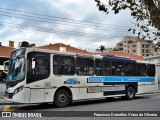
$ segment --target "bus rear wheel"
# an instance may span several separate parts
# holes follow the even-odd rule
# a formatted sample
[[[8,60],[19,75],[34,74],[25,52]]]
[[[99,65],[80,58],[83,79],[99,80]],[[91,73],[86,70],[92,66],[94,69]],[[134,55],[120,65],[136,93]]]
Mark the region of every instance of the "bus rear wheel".
[[[128,87],[126,93],[126,99],[131,100],[135,98],[135,91],[133,87]]]
[[[54,99],[54,103],[56,107],[65,107],[69,105],[70,101],[70,96],[68,92],[66,90],[62,89],[60,90],[58,90],[55,95]]]

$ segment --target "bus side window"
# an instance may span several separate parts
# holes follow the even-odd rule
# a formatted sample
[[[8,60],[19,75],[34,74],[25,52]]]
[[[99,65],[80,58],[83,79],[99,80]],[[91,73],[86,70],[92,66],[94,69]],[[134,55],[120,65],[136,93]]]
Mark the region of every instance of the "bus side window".
[[[137,65],[137,75],[140,76],[147,76],[146,65],[147,64],[139,63]]]
[[[137,75],[136,68],[136,63],[125,63],[125,75],[128,76],[136,76]]]
[[[75,61],[74,57],[70,56],[55,55],[54,54],[53,61],[53,73],[56,75],[74,75],[75,73]]]
[[[77,57],[76,60],[76,74],[79,75],[94,75],[94,60],[90,58],[83,58]]]
[[[111,64],[111,75],[115,76],[116,74],[117,62],[112,61]]]
[[[110,69],[111,71],[110,66],[110,61],[108,60],[103,60],[103,75],[106,76],[110,75]]]
[[[100,60],[96,59],[95,62],[95,74],[98,76],[102,76],[103,74],[103,65],[104,65],[102,60]]]
[[[116,75],[120,76],[124,76],[125,75],[124,68],[124,63],[122,62],[118,62],[117,64]]]
[[[28,66],[27,64],[28,67],[27,74],[27,83],[29,83],[45,79],[49,77],[50,73],[50,54],[41,52],[30,52],[29,54],[28,52],[27,59],[28,59],[27,62]]]
[[[148,64],[147,67],[147,75],[150,77],[154,77],[155,75],[155,65],[153,64]]]

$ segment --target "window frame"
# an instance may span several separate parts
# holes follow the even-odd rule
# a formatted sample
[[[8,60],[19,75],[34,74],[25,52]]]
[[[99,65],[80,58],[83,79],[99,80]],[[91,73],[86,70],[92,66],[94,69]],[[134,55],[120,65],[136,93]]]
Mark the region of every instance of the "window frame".
[[[75,64],[76,74],[78,76],[94,76],[95,74],[95,60],[93,58],[83,57],[78,57],[80,56],[76,57],[75,63],[77,64]],[[90,64],[89,66],[83,65],[79,65],[77,66],[78,61],[77,63],[78,58],[83,59],[93,60],[91,61],[93,62],[91,67]],[[86,72],[87,70],[89,72],[87,69],[89,69],[92,68],[92,72],[91,70],[92,73],[90,74],[88,73],[87,75],[87,71],[86,74],[81,74],[84,73],[86,73],[84,72],[86,68]],[[79,69],[76,68],[80,67],[79,68]],[[86,62],[85,64],[87,64]],[[83,71],[82,69],[83,67]],[[90,62],[89,61],[89,63],[90,63]],[[81,72],[82,72],[82,73],[81,73]]]
[[[52,59],[53,63],[53,74],[56,75],[70,76],[74,76],[75,74],[75,57],[73,56],[65,55],[61,54],[63,55],[59,54],[55,54],[54,56],[53,54],[53,60]],[[54,71],[54,67],[55,65],[54,64],[55,60],[54,62],[55,58],[54,57],[57,57],[55,56],[64,57],[73,58],[73,66],[59,64],[58,65],[56,65],[60,67],[60,65],[62,65],[61,68],[63,65],[63,67],[67,67],[68,70],[68,67],[71,67],[71,70],[73,67],[73,73],[69,74],[66,73],[66,74],[61,73],[57,74],[54,73],[55,69]],[[65,60],[64,58],[63,60]],[[60,58],[59,57],[59,59],[60,59]],[[60,62],[59,61],[59,63],[60,63]]]
[[[33,51],[31,52],[30,51],[27,55],[27,84],[35,82],[49,78],[49,77],[51,73],[51,64],[50,60],[51,62],[50,53],[43,52]],[[34,56],[36,55],[34,54],[46,54],[45,59],[47,56],[49,61],[48,62],[48,74],[43,75],[45,74],[42,75],[34,73],[36,74],[33,74],[33,73],[32,69],[30,72],[30,67],[32,67],[32,64],[29,63],[32,61],[32,58],[35,58],[31,56]],[[29,57],[30,54],[32,55],[30,56]],[[29,59],[30,57],[31,59]],[[36,68],[35,69],[36,71]]]

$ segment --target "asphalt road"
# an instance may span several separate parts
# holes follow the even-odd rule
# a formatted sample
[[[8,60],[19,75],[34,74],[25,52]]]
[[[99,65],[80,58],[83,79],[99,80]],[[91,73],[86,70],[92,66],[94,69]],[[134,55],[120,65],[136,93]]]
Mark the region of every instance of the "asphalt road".
[[[9,105],[11,111],[27,112],[32,111],[38,112],[38,111],[42,112],[55,111],[86,111],[86,115],[87,114],[89,114],[87,111],[160,111],[160,93],[156,93],[152,94],[147,94],[135,97],[137,98],[133,100],[124,100],[120,98],[116,98],[112,100],[107,100],[109,99],[102,100],[90,101],[74,103],[74,104],[68,107],[62,108],[57,108],[51,104],[45,105],[40,104],[24,105]],[[74,118],[66,117],[58,117],[54,118],[49,117],[45,119],[50,120],[50,119],[55,120],[59,120],[66,119],[64,120],[79,119],[83,119],[85,118],[79,117]],[[106,119],[106,118],[107,117],[86,117],[85,119],[89,119],[87,120],[94,119]],[[160,118],[154,117],[150,117],[146,118],[142,117],[139,119],[146,119],[150,120],[151,119],[156,120],[160,119]],[[75,115],[79,116],[82,115],[82,117],[84,113],[77,113],[73,112],[73,116]],[[121,117],[119,118],[118,119],[121,120],[119,119],[126,120],[130,118],[126,117]],[[132,117],[132,120],[136,120],[140,118],[134,117]],[[113,117],[107,118],[108,119],[117,119],[118,118]],[[62,112],[62,116],[66,114],[65,112]],[[12,118],[12,120],[16,119],[18,118]],[[44,119],[42,118],[36,118],[39,119]],[[2,118],[5,119],[7,118]],[[32,119],[34,118],[29,118]],[[36,119],[35,117],[34,119]]]

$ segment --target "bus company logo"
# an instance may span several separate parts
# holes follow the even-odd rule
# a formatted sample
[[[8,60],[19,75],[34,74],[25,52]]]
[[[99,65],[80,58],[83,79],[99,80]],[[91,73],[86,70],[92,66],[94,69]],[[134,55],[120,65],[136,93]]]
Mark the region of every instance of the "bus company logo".
[[[64,80],[64,84],[80,84],[80,80],[79,82],[78,80],[74,78],[71,78],[67,79],[65,82]]]

